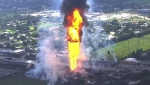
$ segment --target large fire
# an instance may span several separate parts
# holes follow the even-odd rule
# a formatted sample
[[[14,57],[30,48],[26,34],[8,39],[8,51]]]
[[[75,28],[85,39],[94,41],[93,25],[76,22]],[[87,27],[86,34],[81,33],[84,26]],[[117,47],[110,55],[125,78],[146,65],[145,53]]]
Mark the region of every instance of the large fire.
[[[83,21],[81,16],[80,14],[80,10],[76,8],[72,11],[72,12],[68,14],[67,18],[68,22],[66,27],[67,27],[68,32],[67,33],[68,46],[69,54],[70,64],[70,68],[72,71],[76,69],[77,67],[77,61],[80,53],[80,49],[81,35],[81,30],[83,25]]]

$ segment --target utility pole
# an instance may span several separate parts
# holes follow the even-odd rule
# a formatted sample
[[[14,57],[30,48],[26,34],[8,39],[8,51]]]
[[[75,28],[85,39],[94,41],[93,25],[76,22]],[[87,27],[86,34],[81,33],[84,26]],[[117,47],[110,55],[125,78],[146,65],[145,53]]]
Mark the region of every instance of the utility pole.
[[[147,47],[150,47],[150,43],[149,41],[149,46]],[[149,38],[149,40],[150,40],[150,39]]]
[[[139,48],[139,36],[138,38],[138,50]]]
[[[128,40],[128,58],[129,56],[129,38]]]

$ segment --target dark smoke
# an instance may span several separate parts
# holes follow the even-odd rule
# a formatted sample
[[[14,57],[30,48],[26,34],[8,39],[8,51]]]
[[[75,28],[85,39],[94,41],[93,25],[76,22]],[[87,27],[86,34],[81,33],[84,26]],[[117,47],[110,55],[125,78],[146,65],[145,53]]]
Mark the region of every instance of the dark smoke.
[[[66,18],[68,15],[69,14],[76,8],[80,10],[80,13],[83,19],[84,24],[83,22],[84,26],[88,26],[89,24],[87,18],[84,14],[90,7],[87,3],[87,0],[63,0],[61,7],[61,13],[65,15],[64,16],[63,24],[66,28],[68,22]]]

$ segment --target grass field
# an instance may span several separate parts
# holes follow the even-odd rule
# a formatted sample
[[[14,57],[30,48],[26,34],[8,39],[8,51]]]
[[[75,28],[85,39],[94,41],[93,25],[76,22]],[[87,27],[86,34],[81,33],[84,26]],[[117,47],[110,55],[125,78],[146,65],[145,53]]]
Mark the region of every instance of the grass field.
[[[29,26],[30,30],[33,31],[34,30],[34,26]]]
[[[40,24],[39,28],[43,28],[52,27],[59,26],[59,23],[40,23]]]
[[[120,59],[124,58],[124,57],[129,55],[130,54],[134,51],[138,50],[139,49],[143,49],[143,51],[150,49],[150,34],[148,35],[146,35],[142,37],[138,38],[134,38],[127,40],[119,42],[109,47],[99,49],[97,52],[105,53],[104,54],[109,57],[111,56],[108,55],[108,51],[111,49],[114,49],[110,51],[114,51],[112,52],[115,53],[118,59]]]
[[[145,38],[145,36],[144,36],[140,38],[134,38],[124,41],[118,43],[114,45],[114,50],[118,57],[121,58],[127,56],[129,56],[127,55],[132,53],[132,52],[137,50],[138,49],[148,50],[150,47],[150,38]],[[150,37],[150,35],[148,36],[146,37]]]

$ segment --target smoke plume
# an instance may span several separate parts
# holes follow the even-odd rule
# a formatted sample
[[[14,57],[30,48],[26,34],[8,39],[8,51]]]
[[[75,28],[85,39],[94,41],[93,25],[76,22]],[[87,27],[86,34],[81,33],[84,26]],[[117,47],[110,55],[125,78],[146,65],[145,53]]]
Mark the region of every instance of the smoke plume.
[[[48,81],[48,85],[53,85],[57,82],[62,82],[60,83],[67,82],[68,80],[69,74],[68,57],[66,47],[65,34],[64,36],[65,30],[66,29],[62,29],[60,26],[60,28],[56,28],[42,29],[44,28],[39,29],[39,34],[41,34],[39,40],[39,52],[37,56],[37,60],[35,64],[35,68],[26,73],[26,76],[33,78],[44,80]],[[84,48],[82,44],[81,45],[81,53],[79,59],[79,65],[78,63],[79,69],[76,70],[76,72],[83,74],[84,74],[84,69],[82,69],[84,65],[83,66],[83,61],[87,60],[84,53]]]
[[[45,80],[49,81],[48,85],[52,85],[56,83],[59,80],[65,82],[67,81],[66,76],[67,78],[67,69],[66,71],[68,64],[67,57],[64,57],[67,55],[62,55],[64,54],[59,52],[61,51],[57,51],[63,48],[65,44],[63,40],[63,37],[66,37],[62,35],[57,35],[55,32],[59,30],[59,31],[63,32],[64,31],[58,28],[56,29],[55,27],[55,31],[53,28],[53,30],[45,29],[40,29],[40,31],[44,31],[42,33],[40,32],[41,33],[41,37],[39,39],[39,52],[37,56],[37,60],[35,64],[35,68],[30,71],[27,73],[25,74],[29,77],[37,78],[38,79]],[[61,44],[63,46],[56,46],[57,44]],[[56,40],[57,37],[59,37],[61,38]],[[52,29],[51,27],[50,29]],[[58,41],[60,42],[57,42]]]
[[[61,13],[65,15],[64,16],[63,24],[66,28],[68,21],[66,17],[68,16],[69,12],[70,13],[76,8],[80,10],[80,14],[82,18],[84,23],[82,23],[86,26],[90,25],[89,24],[87,18],[84,14],[90,7],[87,3],[87,0],[63,0],[61,7]]]
[[[68,66],[68,53],[65,53],[61,54],[60,51],[66,51],[66,46],[65,35],[66,30],[61,28],[56,29],[48,28],[50,29],[43,28],[45,29],[39,29],[39,34],[41,33],[41,35],[39,39],[39,52],[37,56],[37,60],[35,64],[35,68],[28,72],[27,75],[27,76],[35,78],[49,81],[48,85],[54,84],[58,81],[66,82],[68,78],[68,73],[70,72],[66,69],[70,68]],[[89,58],[86,57],[92,55],[91,52],[97,50],[99,46],[99,42],[101,42],[97,40],[101,37],[102,37],[100,34],[102,28],[100,29],[95,29],[95,32],[91,33],[88,31],[93,29],[85,29],[83,30],[85,35],[83,36],[84,42],[82,42],[81,45],[81,53],[79,59],[79,72],[82,73],[84,72],[84,69],[81,68],[85,67],[89,67],[89,65],[88,64],[84,64],[83,61],[88,61]],[[87,18],[84,13],[88,11],[87,10],[91,7],[86,3],[88,1],[86,0],[63,0],[61,7],[61,12],[64,16],[63,25],[66,26],[68,21],[67,20],[66,18],[68,14],[69,13],[76,8],[80,9],[80,13],[83,19],[84,25],[87,26],[89,25]],[[102,55],[96,55],[99,56],[104,56]],[[57,1],[53,0],[51,1],[55,1],[55,2]],[[82,46],[87,45],[84,47]],[[82,45],[83,43],[85,44],[83,45]],[[42,31],[42,33],[40,32]],[[90,46],[91,45],[93,46]],[[84,51],[86,52],[83,52]],[[64,54],[66,55],[63,55]]]
[[[110,61],[118,62],[117,61],[116,55],[112,46],[110,45],[114,42],[110,40],[108,41],[110,42],[106,42],[109,40],[107,40],[109,35],[108,34],[104,32],[104,28],[102,28],[100,23],[97,24],[100,24],[98,28],[96,27],[91,28],[90,25],[88,28],[84,28],[83,31],[84,33],[82,37],[83,40],[82,40],[85,46],[85,50],[86,48],[85,52],[87,55],[87,57],[90,57],[91,61],[106,61],[110,60],[106,57],[107,56],[105,51],[104,53],[101,49],[100,51],[100,48],[104,48],[104,46],[106,50],[110,52],[110,56],[111,55],[113,60]],[[95,23],[97,23],[96,21]]]
[[[94,4],[93,0],[88,0],[87,2],[90,6],[89,12],[93,12],[93,4]]]
[[[55,10],[59,10],[59,8],[61,4],[61,0],[49,0],[51,5],[50,4],[50,8],[54,10],[55,8]]]

